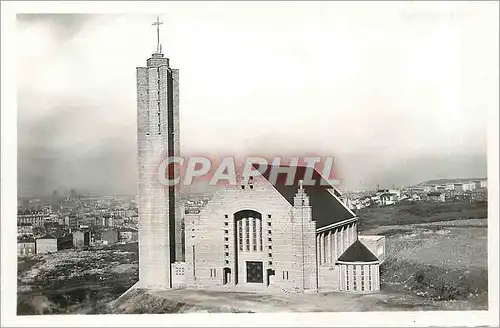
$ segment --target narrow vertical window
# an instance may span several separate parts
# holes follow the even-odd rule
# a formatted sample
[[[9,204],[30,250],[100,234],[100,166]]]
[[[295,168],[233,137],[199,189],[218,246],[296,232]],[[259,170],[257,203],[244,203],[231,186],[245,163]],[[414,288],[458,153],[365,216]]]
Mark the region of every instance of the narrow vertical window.
[[[373,290],[372,281],[372,267],[370,264],[369,269],[369,275],[368,284],[369,284],[368,286],[369,290]]]
[[[253,247],[253,251],[257,251],[257,226],[256,228],[257,223],[257,219],[256,217],[253,221],[252,228],[252,237]]]
[[[249,218],[246,218],[245,221],[245,234],[246,250],[249,251],[250,251],[250,222]]]
[[[349,275],[350,275],[349,265],[347,265],[346,268],[346,290],[349,291],[350,289],[349,283],[350,283]]]
[[[259,228],[259,235],[260,247],[260,251],[264,250],[263,249],[263,244],[262,231],[263,227],[262,229],[263,222],[261,221],[263,221],[261,218]]]
[[[238,232],[239,250],[242,251],[243,249],[243,235],[242,220],[239,220],[237,224],[238,224]]]

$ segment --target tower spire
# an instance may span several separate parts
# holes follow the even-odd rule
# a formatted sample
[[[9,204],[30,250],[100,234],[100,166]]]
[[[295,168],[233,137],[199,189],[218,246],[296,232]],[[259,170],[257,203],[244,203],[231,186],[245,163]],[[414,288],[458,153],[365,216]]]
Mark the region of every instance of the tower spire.
[[[156,21],[152,23],[152,25],[156,25],[157,29],[157,46],[156,53],[161,54],[162,52],[160,41],[159,32],[160,32],[159,27],[163,22],[159,20],[159,16],[157,16],[157,20]]]

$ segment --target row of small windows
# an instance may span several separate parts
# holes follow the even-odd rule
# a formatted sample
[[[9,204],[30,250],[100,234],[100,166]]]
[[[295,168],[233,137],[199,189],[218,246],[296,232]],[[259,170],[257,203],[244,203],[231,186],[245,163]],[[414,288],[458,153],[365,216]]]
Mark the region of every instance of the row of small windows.
[[[282,274],[283,280],[288,280],[289,278],[289,272],[287,271],[283,271]]]
[[[356,270],[354,265],[347,265],[346,272],[346,289],[347,291],[351,290],[356,291],[358,290]],[[364,267],[362,265],[361,268],[361,291],[365,291],[366,290],[365,283]],[[368,290],[371,290],[373,288],[372,283],[372,273],[371,266],[369,266],[368,273]],[[351,287],[351,283],[350,279],[352,273],[352,290]]]
[[[229,264],[229,240],[228,233],[229,233],[228,229],[225,229],[224,232],[225,236],[224,237],[225,244],[224,247],[225,251],[224,255],[225,257],[225,261],[224,261],[226,265]],[[226,228],[228,228],[229,224],[230,223],[226,221],[225,224]],[[227,218],[227,215],[224,216]]]
[[[210,277],[212,278],[217,277],[217,273],[216,269],[210,269]]]

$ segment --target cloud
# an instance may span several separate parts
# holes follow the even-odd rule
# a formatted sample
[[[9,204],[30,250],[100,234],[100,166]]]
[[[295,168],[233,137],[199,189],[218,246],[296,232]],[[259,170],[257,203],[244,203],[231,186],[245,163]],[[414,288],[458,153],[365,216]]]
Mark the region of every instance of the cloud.
[[[213,6],[195,9],[175,5],[164,16],[161,37],[164,49],[173,67],[180,69],[181,146],[184,153],[274,153],[295,152],[335,154],[339,158],[357,154],[374,166],[403,165],[405,161],[418,155],[465,156],[486,153],[485,128],[488,114],[494,104],[496,76],[492,73],[497,33],[490,28],[496,20],[484,10],[463,10],[468,6],[412,11],[409,5],[371,6],[371,11],[358,11],[346,4],[319,4],[315,6],[283,4]],[[107,179],[109,191],[122,185],[132,186],[135,179],[135,128],[136,114],[135,67],[144,65],[156,43],[152,15],[50,15],[18,15],[18,134],[20,177],[33,177],[25,180],[26,188],[49,190],[60,184],[104,188],[103,179]],[[358,181],[374,172],[365,167],[342,180]],[[130,171],[121,175],[110,173],[117,157],[128,164],[122,166]],[[100,169],[95,178],[78,172]],[[53,166],[55,161],[72,164],[65,165]],[[434,175],[432,167],[427,167],[428,175]]]

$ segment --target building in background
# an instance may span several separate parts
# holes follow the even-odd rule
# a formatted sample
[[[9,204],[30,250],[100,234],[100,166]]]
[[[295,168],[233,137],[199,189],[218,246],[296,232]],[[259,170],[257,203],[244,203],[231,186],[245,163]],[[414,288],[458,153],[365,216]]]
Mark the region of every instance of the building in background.
[[[37,254],[48,253],[52,253],[57,252],[58,248],[57,239],[56,237],[50,234],[48,234],[44,236],[36,239],[35,245],[36,247],[36,252]]]
[[[18,225],[21,224],[30,224],[34,227],[43,227],[44,225],[44,221],[47,216],[48,215],[42,212],[43,211],[31,210],[19,210],[18,213],[17,217],[17,221]]]
[[[463,183],[462,188],[463,191],[471,191],[475,189],[476,188],[476,184],[472,181],[468,182]]]
[[[436,192],[431,192],[427,194],[427,197],[426,197],[428,201],[437,202],[445,202],[446,200],[446,194],[445,192],[435,191]]]
[[[76,248],[82,248],[90,245],[90,231],[86,230],[87,231],[78,230],[74,232],[73,233],[73,246]]]
[[[120,241],[127,242],[133,242],[138,240],[138,231],[139,230],[127,227],[125,227],[119,229]]]
[[[116,244],[119,240],[119,235],[117,230],[115,229],[110,229],[102,232],[102,237],[101,237],[103,246],[104,245],[106,245],[108,246]]]
[[[18,256],[27,256],[32,255],[36,253],[36,247],[35,240],[32,238],[22,238],[17,241],[17,252]]]
[[[398,197],[396,193],[395,193],[386,192],[379,195],[380,203],[381,206],[386,206],[395,204],[398,199]]]
[[[34,232],[33,225],[30,223],[21,223],[17,225],[17,232],[18,238],[25,236],[28,237],[32,237],[34,236]]]

